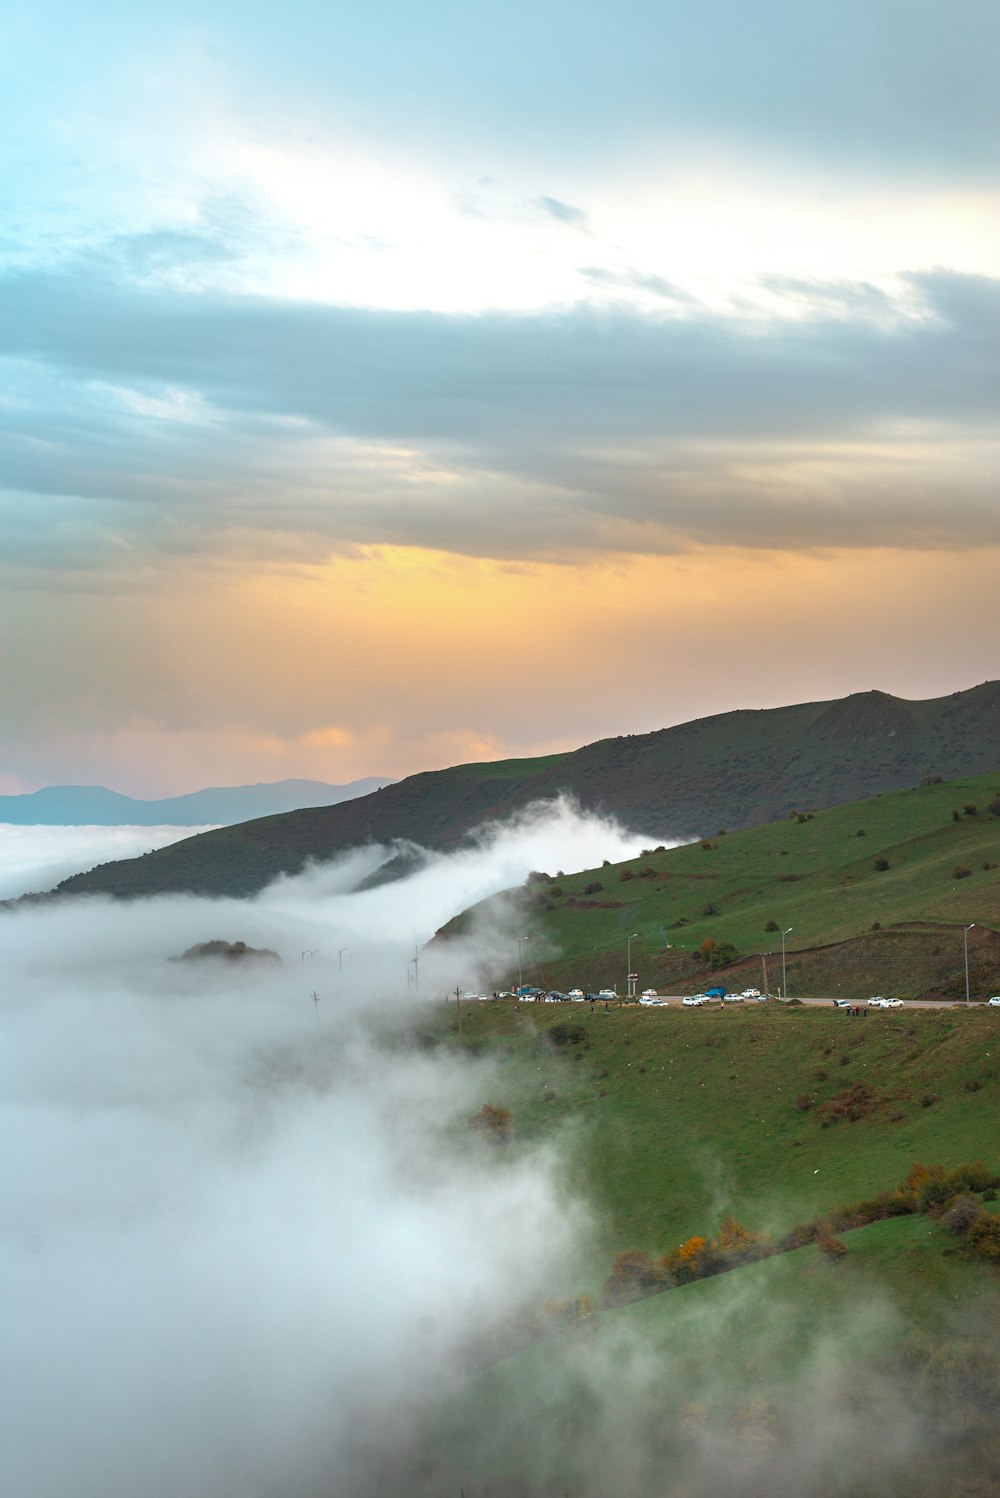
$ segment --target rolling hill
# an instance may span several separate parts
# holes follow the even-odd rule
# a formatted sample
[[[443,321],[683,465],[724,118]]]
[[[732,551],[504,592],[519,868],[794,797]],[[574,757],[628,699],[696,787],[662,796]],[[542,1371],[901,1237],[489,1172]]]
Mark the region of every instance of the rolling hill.
[[[967,926],[971,996],[1000,993],[1000,936],[995,929],[1000,902],[1000,780],[999,774],[925,785],[811,813],[801,812],[761,828],[723,835],[555,880],[539,878],[455,917],[438,935],[443,941],[473,928],[478,915],[514,902],[519,922],[531,921],[530,980],[562,989],[616,984],[623,993],[628,935],[640,983],[672,992],[695,992],[709,981],[701,943],[733,947],[739,959],[716,975],[730,986],[763,986],[766,962],[772,993],[781,986],[780,933],[785,930],[788,993],[863,998],[874,992],[964,998],[964,930]]]
[[[63,882],[61,894],[100,892],[126,897],[184,890],[208,894],[249,895],[278,875],[368,841],[409,840],[436,850],[455,846],[482,821],[508,817],[533,802],[569,793],[586,809],[608,813],[654,839],[703,835],[761,825],[794,811],[827,807],[916,784],[926,779],[983,773],[1000,767],[1000,681],[938,699],[911,703],[873,690],[839,700],[755,711],[741,710],[642,735],[606,739],[567,754],[462,766],[415,775],[363,798],[332,807],[298,811],[200,835],[138,859],[109,864]]]
[[[484,1100],[510,1111],[514,1133],[508,1146],[482,1150],[482,1170],[504,1170],[507,1154],[539,1146],[560,1150],[566,1178],[592,1207],[592,1225],[545,1307],[535,1307],[507,1348],[483,1348],[482,1366],[448,1394],[409,1473],[389,1487],[393,1495],[442,1492],[580,1498],[713,1498],[720,1492],[878,1498],[986,1498],[1000,1490],[1000,1451],[994,1433],[1000,1366],[994,1333],[1000,1293],[995,1261],[971,1256],[935,1212],[890,1216],[854,1230],[841,1223],[842,1209],[893,1191],[920,1161],[950,1167],[980,1158],[993,1173],[1000,1167],[1000,1072],[995,1059],[1000,1017],[984,1010],[885,1013],[860,1024],[830,1010],[775,1006],[707,1011],[613,1009],[608,1012],[525,1011],[503,1004],[465,1004],[459,1033],[454,1004],[438,1022],[438,1042],[464,1048],[483,1070]],[[685,1242],[715,1238],[727,1216],[772,1244],[810,1220],[833,1219],[842,1238],[833,1256],[807,1245],[621,1305],[601,1290],[618,1252],[657,1257]],[[995,1212],[997,1191],[977,1195],[977,1209]],[[863,1101],[848,1115],[838,1105],[847,1094]]]

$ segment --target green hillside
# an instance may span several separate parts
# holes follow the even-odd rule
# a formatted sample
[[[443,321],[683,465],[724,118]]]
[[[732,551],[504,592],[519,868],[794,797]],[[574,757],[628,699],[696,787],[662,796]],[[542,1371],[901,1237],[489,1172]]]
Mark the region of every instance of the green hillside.
[[[788,993],[866,997],[871,992],[964,997],[963,927],[975,923],[968,940],[972,995],[1000,992],[1000,937],[994,929],[1000,902],[1000,773],[888,793],[859,803],[796,815],[761,828],[724,834],[668,851],[650,851],[637,859],[552,880],[535,879],[522,891],[497,897],[497,903],[518,901],[535,937],[526,948],[530,980],[555,986],[618,984],[624,992],[627,936],[636,932],[631,955],[642,985],[690,993],[703,986],[709,969],[698,951],[705,940],[734,947],[743,959],[722,981],[763,987],[764,953],[772,992],[780,985],[780,929],[786,930]],[[443,939],[474,927],[476,907],[444,928]]]
[[[877,692],[859,693],[837,701],[763,710],[741,710],[650,733],[602,740],[570,754],[463,766],[417,775],[352,802],[266,818],[194,837],[140,858],[108,864],[63,882],[60,893],[101,892],[131,896],[178,890],[241,896],[254,892],[276,876],[366,842],[408,839],[434,850],[454,847],[484,820],[507,817],[535,801],[569,793],[585,808],[612,814],[627,827],[659,839],[758,826],[796,811],[831,806],[918,784],[928,777],[974,775],[1000,769],[1000,682],[925,702],[908,702]]]
[[[719,1492],[886,1498],[912,1493],[985,1498],[1000,1491],[1000,1452],[993,1417],[1000,1388],[1000,1357],[993,1332],[1000,1312],[1000,1273],[927,1212],[841,1232],[842,1257],[808,1246],[613,1308],[601,1300],[602,1282],[622,1249],[661,1255],[695,1234],[713,1239],[727,1215],[772,1245],[796,1226],[894,1188],[919,1160],[952,1166],[978,1158],[1000,1170],[1000,1016],[987,1010],[886,1012],[861,1022],[827,1009],[778,1005],[706,1011],[620,1009],[533,1011],[499,1003],[463,1005],[460,1039],[452,1005],[437,1043],[456,1044],[484,1060],[484,1100],[511,1111],[513,1142],[483,1153],[482,1169],[503,1171],[507,1154],[547,1141],[562,1151],[567,1182],[594,1207],[595,1228],[551,1292],[571,1306],[553,1305],[520,1325],[521,1350],[503,1356],[484,1348],[485,1366],[457,1384],[436,1416],[416,1465],[391,1491],[541,1498],[570,1492],[577,1498],[712,1498]],[[977,1210],[996,1211],[995,1191],[976,1196]],[[847,1094],[860,1101],[851,1115],[839,1105]]]

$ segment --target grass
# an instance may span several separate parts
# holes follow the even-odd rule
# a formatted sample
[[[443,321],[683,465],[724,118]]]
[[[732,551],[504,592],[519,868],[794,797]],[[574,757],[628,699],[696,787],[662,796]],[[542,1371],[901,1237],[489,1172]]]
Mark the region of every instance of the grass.
[[[860,1022],[828,1009],[754,1006],[696,1010],[574,1007],[570,1016],[585,1038],[574,1044],[552,1045],[551,1026],[565,1021],[565,1009],[524,1010],[502,1002],[463,1005],[464,1042],[471,1050],[500,1057],[500,1093],[485,1100],[510,1109],[521,1140],[543,1139],[559,1127],[571,1132],[575,1157],[600,1221],[590,1282],[576,1288],[592,1292],[618,1249],[640,1248],[659,1254],[695,1233],[711,1235],[726,1212],[732,1212],[755,1231],[772,1232],[875,1192],[903,1177],[914,1159],[957,1161],[986,1155],[1000,1166],[1000,1015],[985,1011],[883,1011]],[[823,1127],[822,1106],[861,1081],[875,1093],[867,1117]],[[813,1101],[805,1112],[795,1105],[804,1093]]]
[[[427,1435],[424,1458],[434,1493],[557,1495],[702,1498],[725,1490],[756,1496],[795,1478],[794,1491],[823,1498],[996,1493],[1000,1470],[987,1411],[1000,1379],[991,1333],[1000,1305],[996,1270],[961,1260],[941,1223],[925,1215],[887,1220],[844,1235],[848,1254],[835,1264],[811,1246],[589,1317],[572,1332],[550,1332],[458,1383]],[[727,1213],[767,1236],[897,1185],[916,1159],[953,1165],[979,1156],[1000,1167],[1000,1015],[927,1010],[874,1016],[863,1022],[817,1008],[700,1010],[527,1011],[498,1003],[464,1006],[461,1043],[453,1008],[438,1022],[437,1039],[498,1063],[484,1074],[490,1102],[512,1110],[519,1148],[559,1140],[570,1179],[597,1211],[589,1259],[555,1293],[595,1298],[616,1250],[639,1248],[658,1255],[694,1233],[712,1237]],[[821,1106],[863,1079],[873,1094],[864,1117],[823,1127]],[[552,1030],[560,1023],[574,1027],[557,1045]],[[794,1100],[806,1090],[815,1103],[803,1112]]]
[[[769,979],[772,992],[780,983],[780,936],[765,929],[769,921],[791,931],[785,942],[790,993],[860,996],[887,991],[913,996],[928,991],[964,997],[963,927],[975,922],[969,945],[973,993],[1000,983],[1000,939],[992,929],[1000,903],[1000,819],[987,810],[1000,789],[998,774],[899,791],[664,851],[528,887],[521,897],[534,926],[532,979],[562,986],[623,982],[627,934],[638,933],[631,949],[643,983],[685,993],[696,991],[707,979],[696,955],[706,937],[752,955],[737,984],[763,986],[762,953],[770,953]],[[475,910],[445,928],[445,935],[469,929]],[[956,864],[970,869],[968,877],[954,877]],[[839,948],[825,958],[822,947]]]

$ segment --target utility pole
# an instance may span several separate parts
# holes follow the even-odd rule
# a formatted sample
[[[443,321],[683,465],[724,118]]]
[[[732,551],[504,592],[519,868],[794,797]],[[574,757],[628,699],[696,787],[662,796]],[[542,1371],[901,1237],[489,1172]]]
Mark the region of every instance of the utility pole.
[[[319,1015],[318,1011],[319,997],[318,992],[314,990],[311,995],[312,1000],[314,1004],[314,1010],[317,1027],[319,1027]]]
[[[968,932],[975,928],[975,922],[963,928],[964,964],[965,980],[965,1000],[967,1007],[970,1002],[969,966],[968,953]]]
[[[459,987],[456,987],[455,992],[458,1020],[458,1028],[459,1040],[463,1039],[463,1026]]]
[[[781,931],[782,984],[782,1000],[787,1002],[786,956],[785,951],[785,939],[788,934],[791,934],[793,928],[788,928]]]
[[[769,991],[767,967],[767,954],[761,953],[763,972],[764,990],[765,998],[769,998]]]
[[[631,933],[627,938],[627,971],[626,975],[627,991],[627,999],[635,999],[635,987],[637,975],[632,972],[631,955],[631,942],[637,938],[637,933]]]

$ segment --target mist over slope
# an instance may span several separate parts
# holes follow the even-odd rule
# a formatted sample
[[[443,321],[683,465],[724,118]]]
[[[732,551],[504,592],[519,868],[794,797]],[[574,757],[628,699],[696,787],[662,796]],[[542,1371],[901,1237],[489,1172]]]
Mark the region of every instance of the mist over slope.
[[[191,827],[166,825],[137,827],[130,825],[100,826],[87,825],[75,826],[16,825],[0,823],[0,900],[15,899],[26,892],[48,889],[52,884],[109,859],[128,859],[191,836]]]
[[[741,710],[651,733],[603,740],[566,755],[468,765],[413,776],[368,796],[335,807],[300,811],[192,838],[150,858],[109,865],[63,883],[62,893],[105,892],[127,897],[178,890],[209,894],[250,895],[283,872],[297,872],[308,860],[332,858],[341,850],[375,840],[407,839],[436,850],[456,847],[484,820],[506,817],[537,800],[571,794],[584,809],[615,817],[625,827],[648,834],[654,843],[761,825],[797,810],[832,806],[916,784],[929,777],[953,778],[992,771],[1000,764],[1000,683],[993,682],[939,699],[913,703],[873,690],[839,700],[766,710]]]
[[[4,1152],[0,1236],[8,1304],[0,1361],[7,1396],[6,1490],[39,1498],[231,1498],[232,1493],[355,1494],[483,1337],[550,1289],[586,1237],[586,1213],[565,1188],[558,1150],[551,1143],[502,1160],[471,1136],[466,1121],[492,1094],[493,1069],[405,1041],[430,1023],[426,994],[482,978],[515,935],[502,929],[415,972],[414,949],[461,903],[463,890],[497,888],[536,864],[571,864],[635,845],[612,825],[549,806],[394,885],[350,893],[386,852],[372,847],[275,886],[251,903],[172,898],[123,904],[99,899],[19,907],[3,915],[1,1104],[11,1149]],[[221,935],[277,949],[285,959],[279,970],[169,961],[197,941]],[[370,1028],[374,1014],[397,1034],[386,1044]]]

